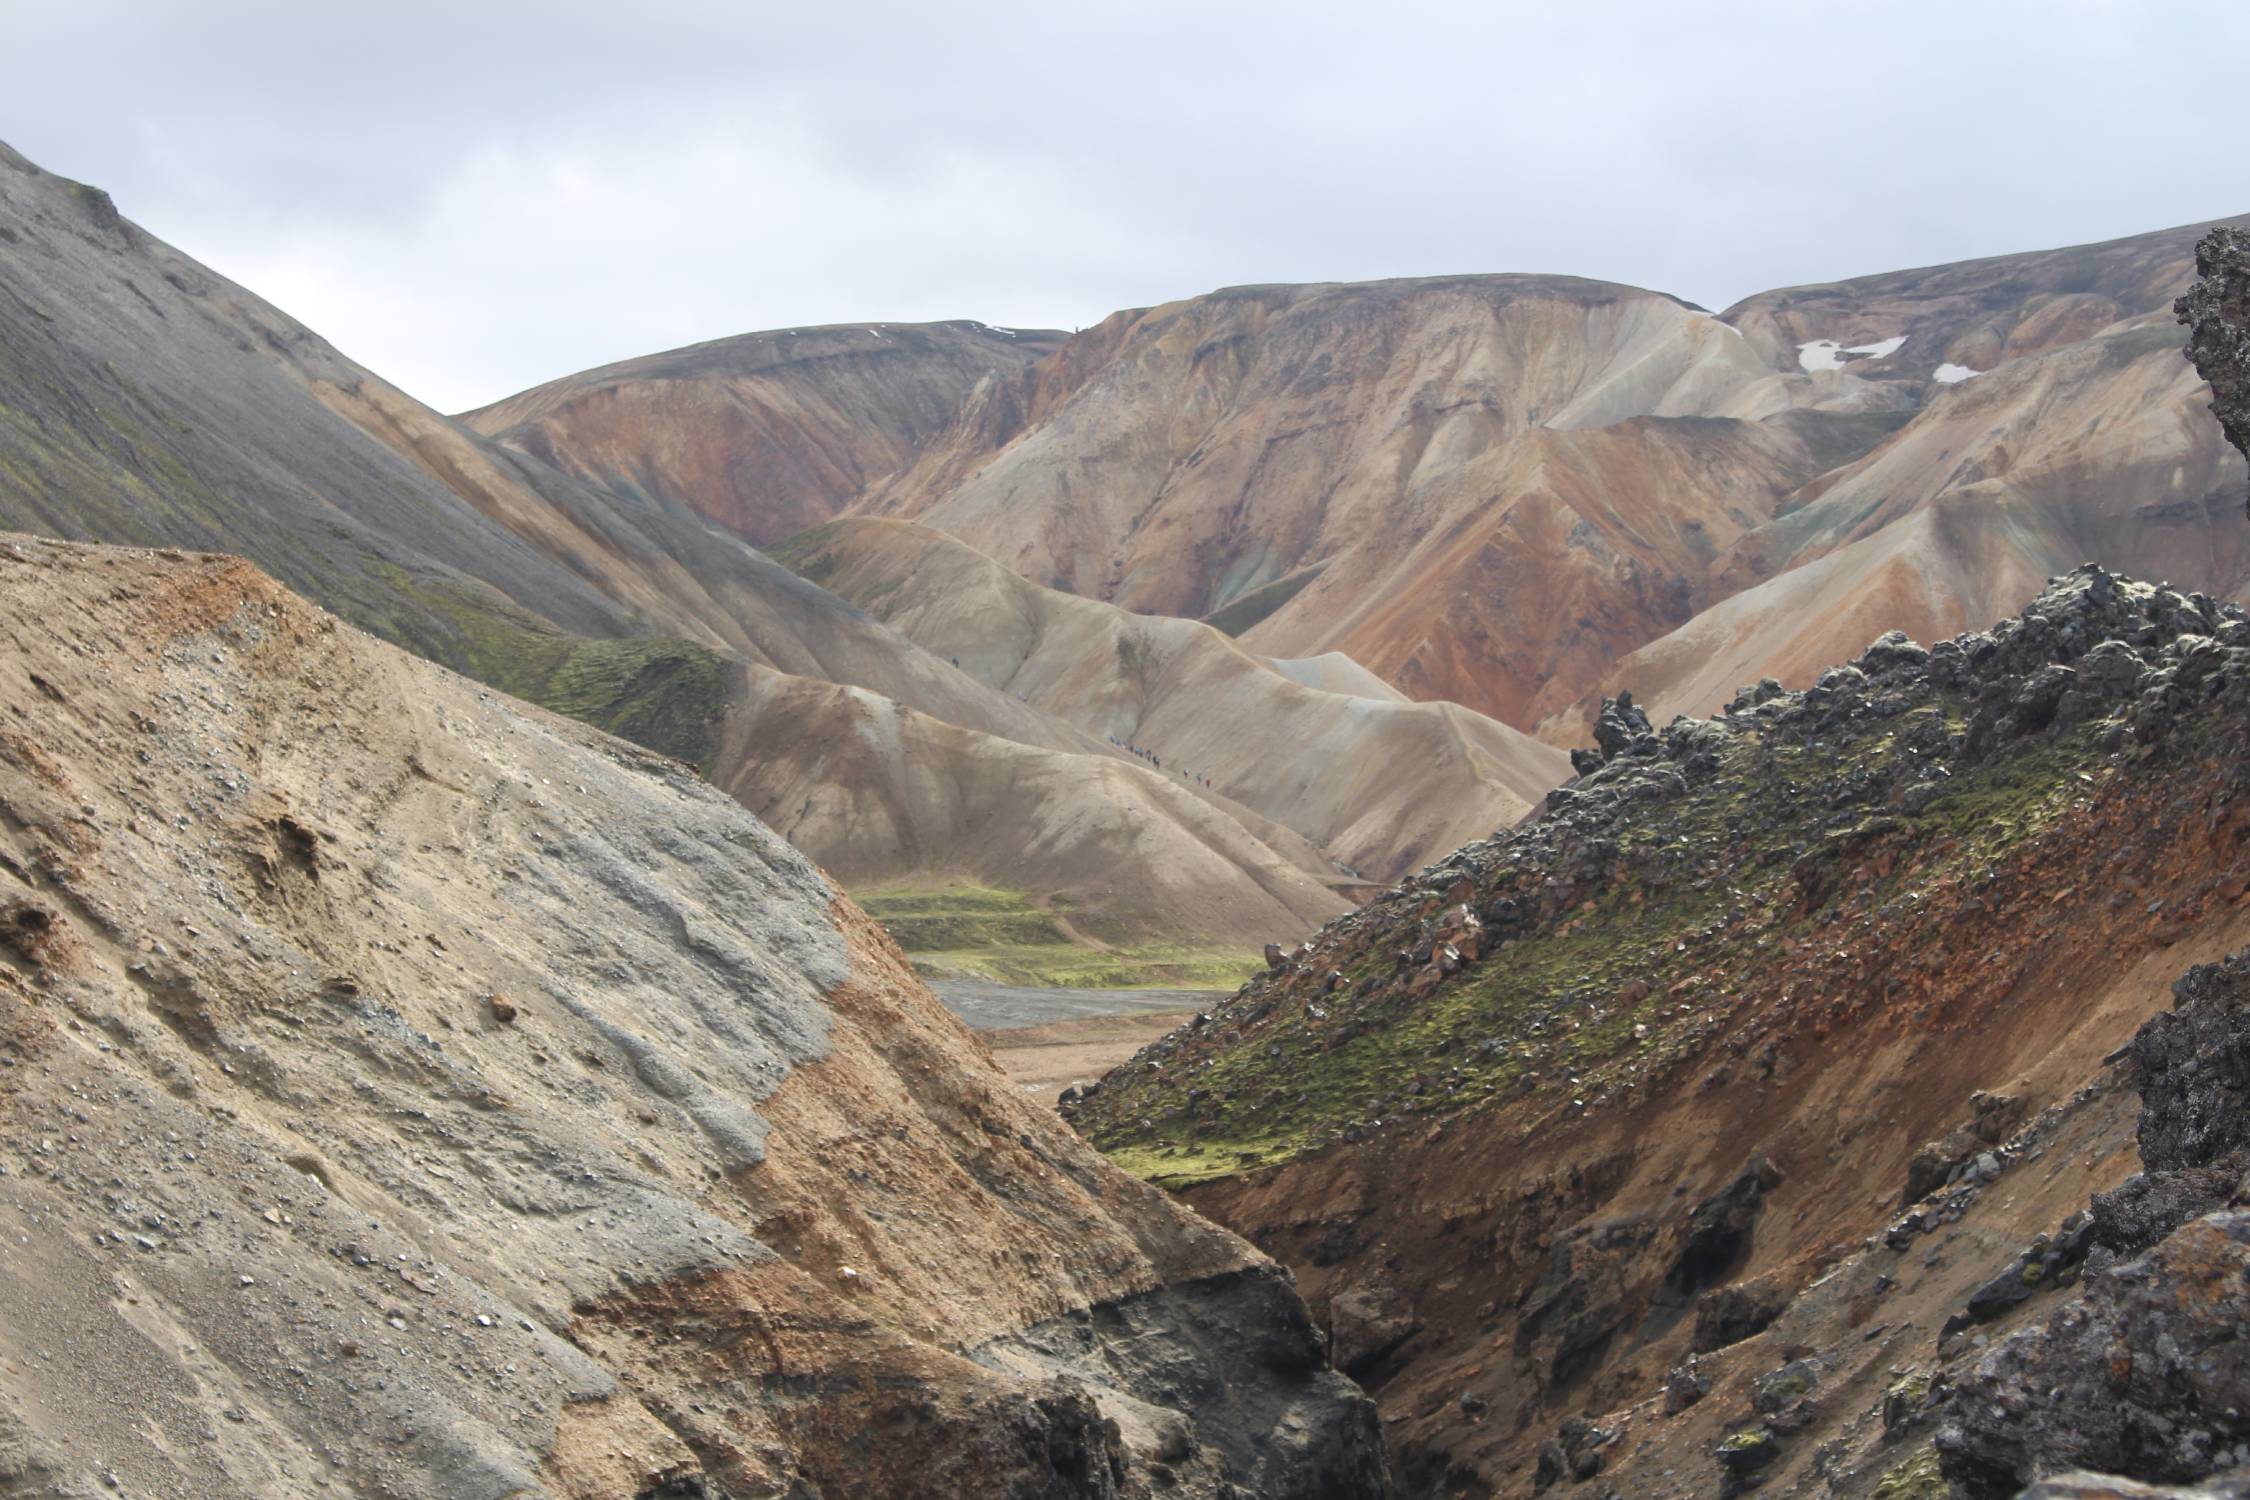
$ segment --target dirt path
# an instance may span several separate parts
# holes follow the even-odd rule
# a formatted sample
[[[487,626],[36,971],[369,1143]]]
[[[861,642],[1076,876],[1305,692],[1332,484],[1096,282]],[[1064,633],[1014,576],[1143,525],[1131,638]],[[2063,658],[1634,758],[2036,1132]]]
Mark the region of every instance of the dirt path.
[[[1037,1027],[1049,1022],[1162,1012],[1192,1012],[1216,1002],[1225,992],[1187,989],[1097,989],[1024,987],[966,981],[941,980],[931,986],[946,1006],[977,1030]]]
[[[950,1009],[983,1033],[1007,1075],[1020,1088],[1052,1106],[1065,1088],[1098,1078],[1217,999],[1222,992],[1193,990],[1036,988],[944,980],[931,986]]]
[[[1144,1012],[1079,1018],[1026,1027],[985,1031],[984,1036],[1008,1077],[1027,1094],[1053,1106],[1064,1089],[1096,1080],[1142,1048],[1191,1018],[1192,1012]]]

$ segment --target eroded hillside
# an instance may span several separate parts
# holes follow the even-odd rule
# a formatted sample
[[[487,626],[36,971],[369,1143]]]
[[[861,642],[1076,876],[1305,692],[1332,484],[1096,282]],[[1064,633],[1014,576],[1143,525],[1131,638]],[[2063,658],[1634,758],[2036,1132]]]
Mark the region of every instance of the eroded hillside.
[[[1106,741],[1143,749],[1169,782],[1245,806],[1310,840],[1328,858],[1373,880],[1388,880],[1522,817],[1568,770],[1563,753],[1455,704],[1424,704],[1308,686],[1199,621],[1138,615],[1092,600],[1034,585],[958,541],[914,523],[852,518],[803,534],[774,555],[968,673]]]
[[[2016,619],[1927,648],[1890,635],[1801,693],[1767,682],[1741,692],[1722,717],[1654,728],[1630,703],[1609,705],[1580,780],[1552,794],[1545,817],[1444,860],[1286,956],[1278,970],[1131,1061],[1065,1110],[1112,1157],[1161,1182],[1294,1265],[1330,1329],[1338,1360],[1374,1390],[1416,1491],[1514,1495],[1582,1470],[1624,1495],[1708,1494],[1733,1462],[1792,1482],[1823,1474],[1837,1494],[1924,1494],[1882,1485],[1919,1450],[1883,1443],[1873,1412],[1900,1367],[1960,1356],[1975,1328],[1939,1348],[1942,1327],[2022,1247],[2131,1169],[2131,1117],[2105,1067],[2190,961],[2214,959],[2250,939],[2250,809],[2238,736],[2250,695],[2250,625],[2234,607],[2085,568],[2054,582]],[[1751,1456],[1720,1460],[1720,1446],[1808,1393],[1754,1393],[1753,1384],[1803,1358],[1823,1394]]]
[[[232,558],[95,549],[11,536],[0,543],[0,1128],[0,1362],[0,1486],[35,1494],[566,1496],[1379,1495],[1386,1491],[1370,1410],[1331,1373],[1288,1283],[1256,1252],[1110,1167],[1002,1080],[982,1047],[907,972],[896,950],[798,854],[680,765],[523,706],[361,635]]]

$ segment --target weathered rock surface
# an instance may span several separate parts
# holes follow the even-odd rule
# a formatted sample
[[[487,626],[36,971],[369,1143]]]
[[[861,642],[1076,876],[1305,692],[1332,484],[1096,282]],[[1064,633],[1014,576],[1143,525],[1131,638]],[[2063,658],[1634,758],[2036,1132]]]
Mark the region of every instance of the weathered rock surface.
[[[1388,1488],[1371,1406],[1325,1364],[1303,1304],[1270,1261],[1108,1165],[1006,1081],[873,926],[792,849],[685,767],[503,697],[359,634],[234,559],[102,549],[0,537],[0,1240],[0,1488],[55,1495],[731,1496],[1378,1497]]]
[[[2212,391],[2211,410],[2234,448],[2250,456],[2250,233],[2239,227],[2221,226],[2208,234],[2196,244],[2197,283],[2180,298],[2175,309],[2178,320],[2189,328],[2187,354]]]
[[[2078,1467],[2155,1482],[2197,1482],[2250,1464],[2250,1359],[2241,1331],[2250,1321],[2250,1214],[2225,1207],[2242,1196],[2250,1142],[2250,952],[2188,971],[2175,988],[2175,1005],[2143,1025],[2130,1046],[2143,1102],[2137,1130],[2143,1173],[2094,1205],[2105,1261],[2089,1261],[2082,1294],[1995,1345],[1960,1384],[1937,1442],[1947,1474],[1971,1500],[2011,1494],[2040,1475]]]

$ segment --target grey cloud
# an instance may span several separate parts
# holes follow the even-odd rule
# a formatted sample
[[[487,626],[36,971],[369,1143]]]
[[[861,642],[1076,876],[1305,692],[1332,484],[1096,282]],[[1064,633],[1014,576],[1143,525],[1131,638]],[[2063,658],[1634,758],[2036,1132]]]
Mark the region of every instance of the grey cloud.
[[[1717,307],[1763,287],[2123,234],[2250,209],[2250,176],[2210,143],[2246,136],[2250,13],[2233,4],[1896,0],[1881,6],[1817,3],[1295,4],[434,5],[94,4],[10,8],[10,85],[0,135],[49,167],[108,186],[128,214],[274,299],[419,396],[464,406],[585,364],[754,326],[947,316],[1082,326],[1110,311],[1235,283],[1514,269],[1565,271],[1653,285]]]

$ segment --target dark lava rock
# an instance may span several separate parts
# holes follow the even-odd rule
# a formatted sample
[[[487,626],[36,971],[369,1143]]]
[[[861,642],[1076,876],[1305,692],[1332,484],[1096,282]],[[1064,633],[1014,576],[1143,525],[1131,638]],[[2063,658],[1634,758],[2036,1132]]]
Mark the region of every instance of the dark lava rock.
[[[1698,1300],[1690,1348],[1696,1353],[1707,1353],[1751,1337],[1769,1326],[1787,1307],[1792,1298],[1780,1283],[1768,1277],[1711,1290]]]
[[[1564,1477],[1581,1484],[1600,1472],[1607,1458],[1607,1445],[1615,1438],[1615,1433],[1598,1427],[1583,1417],[1572,1417],[1563,1423],[1554,1437],[1544,1440],[1539,1447],[1533,1478],[1535,1490],[1544,1490]]]
[[[2189,1219],[2223,1205],[2250,1164],[2250,951],[2189,970],[2174,986],[2174,1009],[2154,1016],[2135,1035],[2128,1054],[2138,1070],[2143,1104],[2137,1132],[2145,1171],[2093,1203],[2097,1240],[2109,1249],[2126,1254],[2146,1248]]]
[[[1731,1495],[1753,1486],[1759,1481],[1759,1474],[1781,1457],[1780,1441],[1774,1432],[1762,1425],[1733,1432],[1719,1444],[1714,1454],[1724,1473],[1721,1495]]]
[[[1643,753],[1643,741],[1649,751],[1654,749],[1654,731],[1646,712],[1633,703],[1630,691],[1624,691],[1614,699],[1604,699],[1593,730],[1597,746],[1604,762],[1632,753]]]
[[[2155,1171],[2207,1166],[2238,1156],[2250,1147],[2250,1108],[2245,1108],[2245,1090],[2250,1090],[2250,951],[2189,970],[2174,986],[2174,1009],[2154,1016],[2134,1037],[2130,1054],[2141,1075],[2142,1112],[2138,1127],[2138,1142],[2145,1169]]]
[[[2250,1149],[2250,954],[2190,970],[2175,986],[2175,1008],[2145,1023],[2129,1048],[2142,1079],[2139,1136],[2145,1171],[2116,1192],[2096,1198],[2090,1223],[2071,1221],[2049,1253],[2063,1260],[2099,1240],[2086,1262],[2083,1292],[2047,1318],[1995,1344],[1956,1390],[1936,1442],[1945,1474],[1969,1500],[2012,1495],[2040,1475],[2078,1466],[2160,1483],[2194,1483],[2249,1464],[2250,1460],[2250,1212],[2204,1210],[2228,1201]],[[2126,1261],[2112,1258],[2154,1240],[2154,1248]]]
[[[2250,1438],[2250,1320],[2250,1213],[2223,1213],[2190,1222],[2145,1256],[2113,1268],[2052,1318],[1997,1343],[1961,1384],[1936,1441],[1945,1473],[1971,1500],[2013,1496],[2041,1472],[2084,1466],[2157,1482],[2196,1482],[2238,1459]]]
[[[2211,408],[2229,442],[2250,456],[2250,231],[2224,227],[2212,230],[2196,247],[2197,283],[2174,304],[2177,318],[2190,330],[2186,353],[2214,392]]]
[[[1819,1365],[1809,1359],[1797,1359],[1756,1379],[1752,1386],[1752,1406],[1759,1414],[1769,1418],[1786,1411],[1810,1397],[1818,1388],[1821,1373]]]
[[[1711,1384],[1710,1378],[1699,1371],[1696,1359],[1692,1355],[1687,1362],[1674,1368],[1668,1373],[1664,1389],[1664,1409],[1667,1415],[1675,1415],[1693,1406],[1707,1394]]]
[[[1689,1294],[1719,1282],[1747,1257],[1752,1232],[1766,1193],[1781,1183],[1780,1172],[1765,1157],[1755,1157],[1726,1187],[1697,1206],[1690,1217],[1687,1236],[1668,1273],[1667,1283],[1674,1292]]]

